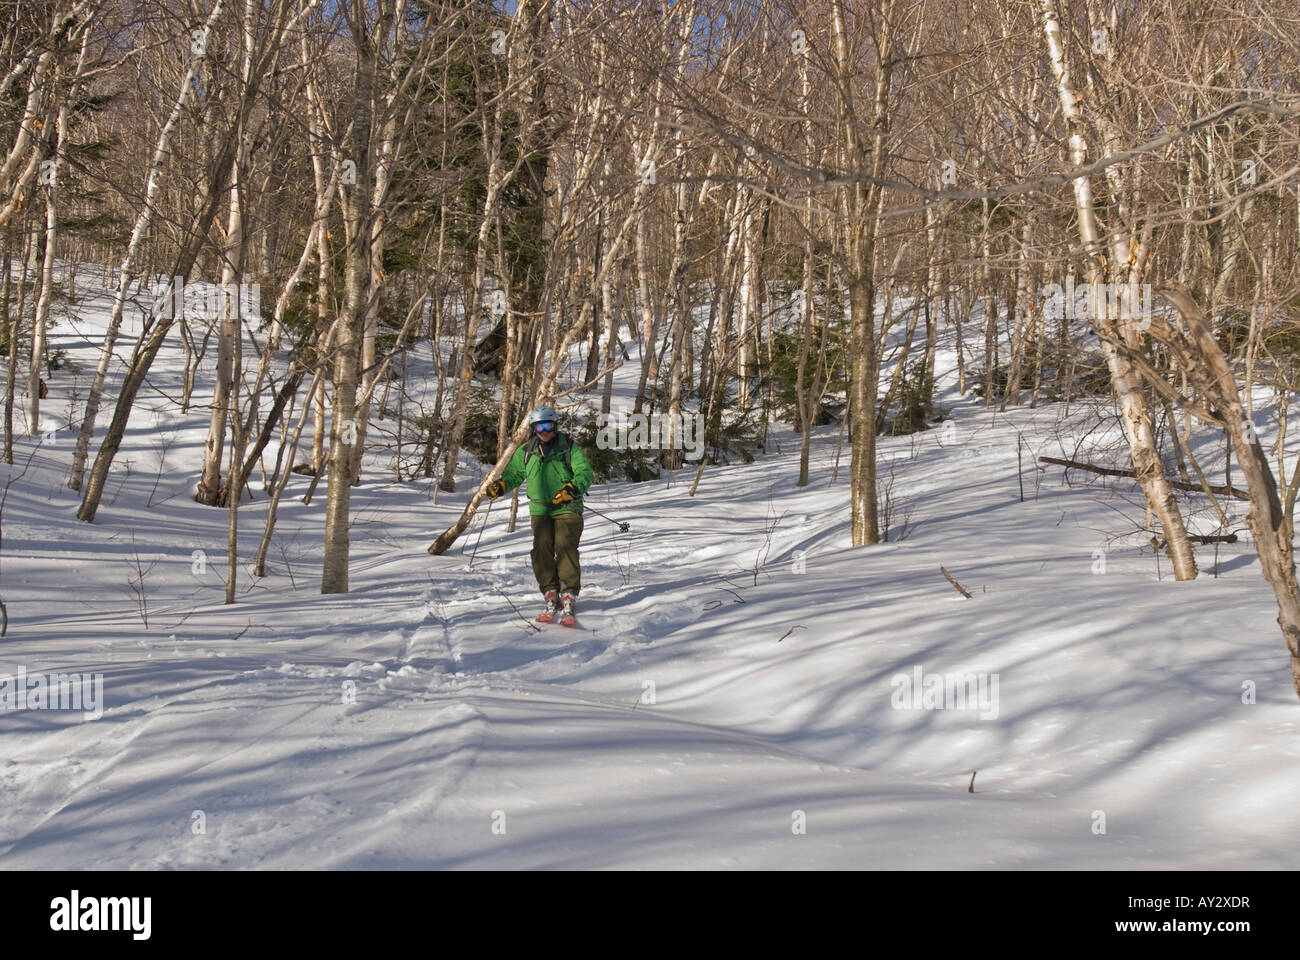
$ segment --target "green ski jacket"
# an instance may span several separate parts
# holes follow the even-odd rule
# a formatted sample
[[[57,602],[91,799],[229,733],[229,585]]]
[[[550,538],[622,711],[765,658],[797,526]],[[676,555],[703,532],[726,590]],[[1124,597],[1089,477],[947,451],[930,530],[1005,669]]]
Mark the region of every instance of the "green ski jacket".
[[[582,511],[582,498],[594,480],[592,468],[581,448],[568,435],[557,432],[550,454],[543,456],[538,438],[534,436],[525,444],[517,449],[501,478],[508,492],[526,480],[526,492],[530,502],[530,515],[556,515]],[[567,481],[574,484],[579,494],[574,500],[561,506],[552,506],[551,500]]]

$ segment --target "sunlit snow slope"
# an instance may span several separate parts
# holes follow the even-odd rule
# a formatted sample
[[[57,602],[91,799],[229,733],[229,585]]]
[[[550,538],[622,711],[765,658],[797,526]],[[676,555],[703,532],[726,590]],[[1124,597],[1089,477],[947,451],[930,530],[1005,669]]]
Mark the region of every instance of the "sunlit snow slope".
[[[1152,553],[1133,485],[1035,465],[1037,455],[1072,456],[1103,438],[1087,405],[992,412],[945,381],[953,425],[880,443],[882,477],[895,501],[889,543],[853,549],[848,527],[848,448],[837,457],[836,426],[818,429],[809,486],[797,489],[798,437],[779,427],[754,464],[709,465],[691,498],[692,468],[659,482],[595,486],[588,503],[631,528],[587,514],[578,630],[528,623],[538,608],[526,518],[509,534],[501,503],[444,557],[424,552],[489,467],[463,456],[457,493],[436,493],[432,481],[394,483],[391,452],[376,450],[354,495],[350,594],[319,594],[325,491],[303,506],[309,477],[293,476],[282,505],[265,579],[250,575],[268,504],[258,474],[240,513],[238,603],[223,605],[228,513],[193,503],[212,383],[200,376],[189,415],[177,413],[183,358],[178,342],[164,350],[139,401],[95,524],[75,520],[78,496],[65,487],[74,434],[107,316],[108,296],[89,278],[80,293],[93,295],[51,333],[83,373],[56,373],[39,436],[17,438],[4,501],[0,590],[10,621],[0,644],[0,673],[103,673],[103,716],[45,710],[0,712],[0,868],[1127,868],[1300,866],[1300,717],[1270,594],[1247,542],[1200,550],[1201,578],[1180,584]],[[923,677],[976,675],[997,698],[979,708],[928,709],[901,688],[919,670]],[[617,379],[617,403],[635,389],[637,347]],[[974,597],[965,600],[939,573],[941,563]],[[370,438],[381,443],[395,428],[391,412]],[[123,356],[140,330],[137,316],[122,334]]]

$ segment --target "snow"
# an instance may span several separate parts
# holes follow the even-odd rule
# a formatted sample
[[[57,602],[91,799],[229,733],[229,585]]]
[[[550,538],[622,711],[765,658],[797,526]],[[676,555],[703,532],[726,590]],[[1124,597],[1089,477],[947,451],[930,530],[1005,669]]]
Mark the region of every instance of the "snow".
[[[350,594],[319,595],[325,496],[301,504],[309,477],[290,479],[263,580],[250,575],[268,501],[257,476],[241,514],[237,603],[223,604],[227,512],[194,504],[211,384],[200,375],[189,415],[176,410],[183,354],[174,342],[158,357],[93,525],[74,519],[79,497],[64,486],[75,436],[65,427],[72,376],[56,373],[44,410],[54,438],[17,436],[3,515],[0,587],[10,624],[0,643],[0,673],[103,673],[105,704],[98,720],[59,710],[0,711],[0,865],[6,869],[315,868],[1087,868],[1295,868],[1300,718],[1271,594],[1246,543],[1200,551],[1201,578],[1180,584],[1150,550],[1131,482],[1036,467],[1037,455],[1070,455],[1093,421],[1087,403],[994,412],[954,392],[952,351],[940,351],[954,427],[881,441],[881,468],[911,519],[904,539],[855,549],[849,538],[847,448],[835,480],[836,427],[816,433],[809,486],[797,489],[798,437],[782,426],[753,464],[708,465],[692,498],[693,466],[659,482],[594,487],[589,503],[632,529],[587,514],[578,630],[527,623],[541,602],[529,569],[527,520],[512,534],[499,504],[469,565],[483,516],[445,556],[429,557],[424,548],[456,515],[485,466],[463,455],[457,494],[436,494],[432,481],[394,483],[389,453],[368,455],[365,481],[354,488]],[[996,709],[911,709],[899,686],[919,666],[924,676],[997,678]],[[103,293],[51,331],[52,344],[81,365],[79,412],[108,311]],[[636,388],[637,352],[616,378],[616,403]],[[1196,428],[1208,474],[1217,442],[1210,428]],[[1088,450],[1115,438],[1113,422],[1087,437]],[[974,596],[964,600],[938,572],[942,563]],[[129,582],[142,569],[148,624]],[[140,330],[129,317],[119,356]]]

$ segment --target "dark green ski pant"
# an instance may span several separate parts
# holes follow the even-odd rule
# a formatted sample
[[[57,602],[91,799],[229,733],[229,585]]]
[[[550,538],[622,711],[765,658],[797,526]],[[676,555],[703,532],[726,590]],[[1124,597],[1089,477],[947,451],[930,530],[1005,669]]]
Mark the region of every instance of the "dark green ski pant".
[[[543,595],[549,590],[561,591],[561,584],[576,597],[580,590],[579,542],[583,527],[583,517],[581,513],[572,512],[554,515],[535,515],[530,518],[535,541],[531,554],[533,569]]]

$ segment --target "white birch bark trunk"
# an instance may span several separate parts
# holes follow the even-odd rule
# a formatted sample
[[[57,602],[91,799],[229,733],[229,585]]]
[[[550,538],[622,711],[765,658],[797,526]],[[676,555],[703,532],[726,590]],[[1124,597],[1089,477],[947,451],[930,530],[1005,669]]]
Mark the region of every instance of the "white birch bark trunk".
[[[1119,348],[1118,342],[1133,343],[1136,333],[1123,317],[1111,317],[1105,308],[1094,318],[1133,458],[1135,476],[1147,498],[1150,507],[1159,518],[1176,580],[1195,579],[1197,572],[1195,557],[1171,488],[1164,476],[1142,390],[1141,377]],[[1087,161],[1087,146],[1082,133],[1083,120],[1061,42],[1061,28],[1053,0],[1039,0],[1051,66],[1070,133],[1069,150],[1072,164],[1082,167]],[[1088,282],[1099,282],[1105,278],[1097,259],[1104,248],[1096,218],[1090,178],[1082,175],[1072,180],[1080,237],[1088,257],[1086,267]],[[1117,233],[1110,248],[1113,266],[1128,265],[1129,257],[1127,237]]]
[[[126,253],[122,261],[113,304],[98,363],[90,385],[85,410],[73,454],[73,461],[67,484],[70,489],[81,490],[90,441],[93,434],[109,366],[121,324],[130,285],[134,278],[139,251],[156,215],[162,169],[168,156],[171,139],[194,84],[194,77],[203,60],[206,49],[205,45],[195,52],[182,79],[170,114],[158,136],[146,181],[145,200],[143,208],[136,219]],[[224,0],[216,1],[203,29],[205,37],[209,35],[221,12]]]
[[[40,434],[40,388],[48,320],[53,290],[53,265],[57,249],[57,220],[59,163],[66,142],[67,122],[67,101],[60,105],[56,122],[56,145],[46,201],[45,247],[42,265],[40,292],[34,315],[31,359],[28,381],[29,404],[28,415],[28,436]]]

